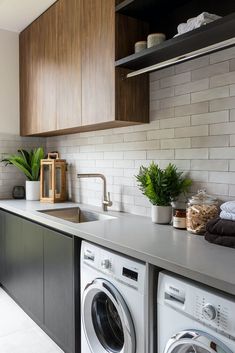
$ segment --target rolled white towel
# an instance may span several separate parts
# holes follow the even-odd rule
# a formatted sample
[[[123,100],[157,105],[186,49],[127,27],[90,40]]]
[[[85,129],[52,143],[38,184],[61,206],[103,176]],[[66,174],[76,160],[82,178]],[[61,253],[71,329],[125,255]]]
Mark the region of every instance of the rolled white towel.
[[[226,212],[225,211],[221,211],[220,216],[221,219],[230,220],[235,221],[235,214]]]
[[[235,215],[235,201],[229,201],[224,203],[220,206],[220,207],[222,211],[225,211],[227,213],[231,213]]]
[[[191,18],[187,20],[187,23],[182,23],[177,26],[178,35],[181,34],[183,34],[192,30],[200,27],[216,20],[222,17],[219,16],[214,14],[211,14],[207,12],[204,12],[202,13],[196,17]]]

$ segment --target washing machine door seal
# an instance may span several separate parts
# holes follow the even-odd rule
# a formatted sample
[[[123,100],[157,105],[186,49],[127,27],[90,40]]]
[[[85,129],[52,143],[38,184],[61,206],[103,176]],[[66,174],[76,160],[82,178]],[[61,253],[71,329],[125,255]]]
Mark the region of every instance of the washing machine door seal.
[[[178,333],[171,337],[167,344],[163,353],[221,353],[232,353],[232,351],[224,344],[217,339],[210,335],[204,332],[196,330],[185,330],[187,331],[182,331]]]
[[[86,286],[82,296],[82,323],[86,338],[92,353],[136,353],[136,340],[134,327],[130,312],[123,298],[115,286],[105,279],[97,278]]]

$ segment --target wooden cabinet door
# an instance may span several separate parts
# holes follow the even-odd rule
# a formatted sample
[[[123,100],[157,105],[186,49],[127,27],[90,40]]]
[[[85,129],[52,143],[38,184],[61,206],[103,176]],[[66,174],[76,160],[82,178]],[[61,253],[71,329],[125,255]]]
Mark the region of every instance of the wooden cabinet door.
[[[82,0],[82,88],[82,126],[103,123],[115,120],[115,76],[114,68],[115,52],[115,13],[114,0]]]
[[[45,315],[44,322],[46,328],[58,344],[65,349],[66,352],[73,353],[75,348],[74,319],[75,312],[74,305],[74,294],[73,271],[73,239],[48,229],[44,229],[44,311]]]
[[[31,135],[56,130],[56,80],[58,67],[56,61],[56,8],[52,7],[48,10],[20,34],[20,89],[21,121],[21,135]]]
[[[81,0],[60,0],[55,4],[57,16],[57,63],[58,67],[57,76],[57,130],[67,129],[77,127],[81,125],[81,77],[82,73],[81,68]]]

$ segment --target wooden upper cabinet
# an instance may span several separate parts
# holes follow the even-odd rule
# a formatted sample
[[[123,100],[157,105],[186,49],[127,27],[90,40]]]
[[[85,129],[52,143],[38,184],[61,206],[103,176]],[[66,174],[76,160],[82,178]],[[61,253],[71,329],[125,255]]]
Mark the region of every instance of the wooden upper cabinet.
[[[20,38],[20,95],[21,135],[28,135],[41,133],[56,130],[56,79],[57,75],[56,56],[56,27],[55,8],[51,8],[51,12],[46,12],[29,27],[21,33]]]
[[[81,88],[81,79],[82,75],[81,64],[81,0],[60,0],[55,4],[58,23],[57,30],[57,130],[60,130],[74,128],[81,126],[82,101]]]
[[[115,8],[113,0],[82,0],[83,5],[82,10],[83,15],[82,20],[82,76],[82,126],[94,124],[104,123],[115,120],[115,72],[114,68],[115,54],[115,18]]]
[[[134,78],[130,80],[126,80],[126,71],[115,67],[115,59],[123,47],[122,43],[127,33],[133,33],[131,43],[137,36],[136,31],[138,27],[135,21],[125,21],[118,19],[115,15],[115,0],[59,0],[20,34],[20,97],[21,135],[43,135],[47,136],[121,126],[144,122],[148,122],[148,77]],[[118,37],[116,31],[120,31]]]

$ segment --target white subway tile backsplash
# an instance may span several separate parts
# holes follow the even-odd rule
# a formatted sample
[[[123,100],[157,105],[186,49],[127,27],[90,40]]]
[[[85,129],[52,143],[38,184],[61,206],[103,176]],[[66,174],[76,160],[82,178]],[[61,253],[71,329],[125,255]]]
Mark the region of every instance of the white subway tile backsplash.
[[[208,134],[208,126],[206,125],[198,125],[200,126],[195,126],[180,128],[175,128],[175,136],[176,138],[183,137],[203,136],[207,136]]]
[[[147,134],[147,140],[156,140],[166,138],[173,138],[174,136],[174,129],[160,129],[158,130],[148,131]]]
[[[217,136],[206,136],[194,137],[191,139],[192,147],[222,147],[229,146],[229,136],[223,135],[219,135]]]
[[[174,107],[170,107],[172,108],[161,109],[160,111],[160,109],[158,110],[150,111],[150,121],[157,120],[157,119],[170,118],[174,117]]]
[[[175,68],[175,72],[176,74],[185,72],[195,70],[202,67],[209,65],[209,55],[205,55],[205,56],[200,57],[193,60],[190,60],[176,65]]]
[[[230,84],[229,90],[230,88],[230,96],[235,96],[235,84],[231,85]]]
[[[160,102],[160,108],[163,109],[171,107],[174,107],[183,105],[190,104],[190,94],[185,94],[183,95],[178,96],[162,99]]]
[[[150,82],[152,82],[160,79],[166,77],[174,75],[175,71],[175,70],[174,66],[170,66],[172,67],[163,68],[165,69],[158,70],[150,74]]]
[[[124,134],[124,142],[135,141],[143,141],[147,139],[147,135],[146,131],[142,132],[137,132],[126,134]]]
[[[150,160],[156,160],[156,161],[164,159],[174,159],[174,150],[170,149],[168,150],[158,150],[148,151],[147,154],[147,159]]]
[[[157,89],[159,90],[150,91],[150,99],[152,100],[156,100],[169,97],[173,97],[175,92],[174,91],[174,87],[166,87],[168,88]]]
[[[209,181],[212,182],[216,183],[231,184],[235,184],[235,173],[233,172],[209,172]]]
[[[235,109],[231,109],[230,112],[230,121],[235,121]]]
[[[175,107],[175,117],[183,116],[187,115],[198,114],[207,113],[209,110],[209,103],[207,102],[199,102],[201,103],[197,103],[185,105],[183,106]]]
[[[230,72],[235,71],[235,58],[231,58],[233,59],[229,60],[229,68]]]
[[[224,62],[212,65],[209,65],[205,67],[197,69],[192,71],[192,81],[196,81],[204,78],[208,78],[216,75],[223,74],[229,72],[229,62],[227,61],[225,62]]]
[[[216,111],[226,110],[235,108],[235,101],[234,97],[226,97],[228,98],[217,99],[210,101],[210,110],[211,112]]]
[[[231,134],[235,133],[235,122],[226,122],[228,123],[224,123],[214,124],[210,125],[210,135],[218,135]]]
[[[180,95],[188,93],[196,92],[208,89],[209,87],[209,79],[207,78],[205,79],[204,79],[179,85],[175,87],[175,95]]]
[[[213,194],[222,200],[235,198],[235,48],[230,48],[157,71],[150,74],[150,124],[144,124],[114,129],[47,138],[46,143],[49,150],[60,150],[62,157],[68,161],[71,187],[69,193],[74,199],[99,206],[102,198],[102,185],[100,181],[95,179],[84,180],[81,184],[76,177],[76,172],[100,172],[106,175],[113,204],[113,209],[150,216],[150,203],[138,188],[136,177],[141,166],[147,166],[153,161],[159,164],[160,168],[165,168],[169,163],[173,163],[182,171],[194,180],[190,192],[195,193],[198,189],[205,188],[209,194]],[[12,167],[0,167],[0,198],[10,193],[15,179]],[[16,144],[31,145],[40,140],[23,138],[11,139],[0,134],[0,153],[16,151]]]
[[[160,129],[164,129],[177,127],[181,127],[190,126],[190,116],[184,116],[182,117],[177,117],[166,119],[161,119],[160,122]]]
[[[210,151],[210,159],[234,159],[235,153],[235,147],[223,147],[221,148],[211,148]]]
[[[172,139],[165,139],[161,140],[161,149],[169,149],[186,148],[190,148],[191,146],[191,142],[190,138],[181,138],[177,139],[176,138]]]
[[[233,47],[222,50],[217,52],[210,55],[210,62],[211,64],[219,62],[228,61],[226,60],[233,59],[235,56],[235,48],[233,45]]]
[[[225,86],[221,87],[213,88],[205,90],[204,90],[200,92],[191,93],[191,99],[192,103],[202,102],[203,101],[207,101],[220,98],[228,97],[229,95],[229,88],[228,86]]]
[[[186,72],[184,73],[183,73],[167,77],[160,80],[160,87],[162,88],[166,87],[170,87],[181,84],[191,81],[191,72]]]
[[[216,75],[216,76],[210,78],[210,87],[215,87],[228,85],[234,83],[235,83],[235,72],[228,72],[228,73],[220,75]]]
[[[175,151],[175,159],[187,159],[191,160],[196,159],[208,159],[208,149],[204,148],[193,148],[189,149],[179,149]]]
[[[228,161],[224,160],[192,160],[191,163],[191,170],[204,171],[228,171],[228,167],[229,165]]]
[[[230,135],[230,146],[235,146],[235,135]]]
[[[225,110],[225,111],[214,112],[206,113],[202,114],[192,115],[191,120],[192,125],[211,124],[216,123],[225,122],[229,121],[229,110]]]

